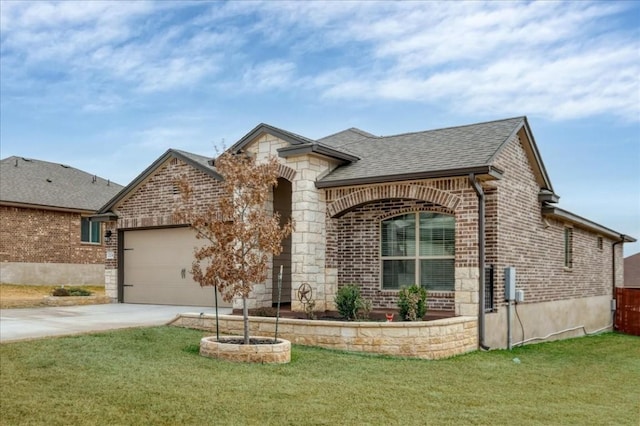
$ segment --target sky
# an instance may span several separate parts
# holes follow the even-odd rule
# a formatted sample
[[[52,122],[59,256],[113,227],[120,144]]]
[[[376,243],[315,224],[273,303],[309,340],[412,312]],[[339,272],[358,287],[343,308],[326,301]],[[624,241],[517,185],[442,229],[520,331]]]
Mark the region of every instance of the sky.
[[[0,1],[0,157],[17,156],[67,164],[125,186],[170,147],[213,157],[218,149],[231,145],[261,122],[316,139],[353,126],[380,136],[419,131],[526,115],[556,193],[561,196],[559,207],[640,240],[640,1],[451,2],[340,2],[72,1],[60,2]],[[640,243],[625,244],[625,255],[640,252]]]

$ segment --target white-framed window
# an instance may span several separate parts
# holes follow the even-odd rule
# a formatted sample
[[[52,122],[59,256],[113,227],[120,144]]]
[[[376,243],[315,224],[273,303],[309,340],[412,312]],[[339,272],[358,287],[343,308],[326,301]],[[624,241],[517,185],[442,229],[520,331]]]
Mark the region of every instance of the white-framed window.
[[[564,267],[570,269],[573,267],[573,229],[569,227],[564,227]]]
[[[416,284],[432,291],[453,291],[455,280],[455,218],[451,215],[429,212],[413,212],[392,217],[381,221],[381,235],[380,248],[382,289],[399,289]]]
[[[100,232],[101,230],[100,222],[92,221],[87,217],[83,217],[81,220],[81,242],[86,243],[100,244],[101,240]]]

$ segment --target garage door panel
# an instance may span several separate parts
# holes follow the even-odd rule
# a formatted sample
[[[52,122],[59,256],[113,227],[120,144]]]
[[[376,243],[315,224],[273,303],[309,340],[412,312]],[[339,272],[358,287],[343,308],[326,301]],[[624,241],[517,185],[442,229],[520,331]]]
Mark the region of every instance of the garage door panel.
[[[197,306],[214,306],[214,289],[210,287],[200,287],[199,283],[195,282],[189,272],[191,268],[195,248],[202,245],[201,241],[195,238],[195,233],[189,228],[168,228],[151,230],[131,231],[125,231],[124,236],[124,302],[131,303],[175,304]],[[218,295],[218,306],[231,306]]]

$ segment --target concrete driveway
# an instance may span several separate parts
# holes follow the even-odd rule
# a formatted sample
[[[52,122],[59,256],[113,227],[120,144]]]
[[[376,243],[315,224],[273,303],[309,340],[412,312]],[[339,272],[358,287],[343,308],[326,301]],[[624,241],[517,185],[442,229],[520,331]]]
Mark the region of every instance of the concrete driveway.
[[[211,307],[204,307],[136,304],[102,304],[96,305],[15,309],[0,309],[0,342],[5,342],[54,336],[68,335],[124,328],[160,325],[165,324],[181,313],[200,313],[215,314],[215,309]],[[219,314],[225,314],[232,313],[230,308],[219,308]]]

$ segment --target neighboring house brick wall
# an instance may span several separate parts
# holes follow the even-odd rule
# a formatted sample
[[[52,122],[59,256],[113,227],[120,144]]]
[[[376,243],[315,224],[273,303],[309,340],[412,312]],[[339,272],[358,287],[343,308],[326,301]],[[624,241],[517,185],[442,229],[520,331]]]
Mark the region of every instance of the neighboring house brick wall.
[[[16,207],[0,206],[0,262],[49,263],[103,264],[104,248],[99,244],[81,243],[81,217],[80,213],[61,212],[39,209],[31,209]]]

